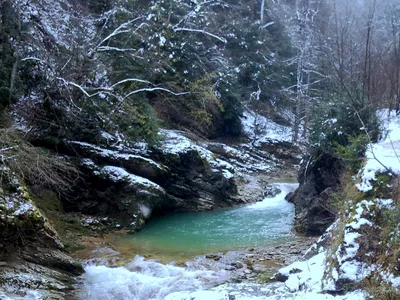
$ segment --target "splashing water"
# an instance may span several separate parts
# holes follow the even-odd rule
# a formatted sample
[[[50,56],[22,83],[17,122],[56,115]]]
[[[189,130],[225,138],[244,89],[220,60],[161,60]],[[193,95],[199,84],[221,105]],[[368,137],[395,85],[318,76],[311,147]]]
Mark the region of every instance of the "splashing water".
[[[170,264],[166,265],[150,260],[148,261],[141,257],[137,256],[134,260],[124,267],[112,268],[104,266],[87,266],[83,278],[85,282],[80,295],[81,299],[90,299],[103,300],[114,299],[118,300],[133,299],[141,300],[150,299],[164,299],[166,295],[176,291],[197,290],[204,289],[225,281],[229,278],[227,272],[223,270],[217,271],[206,270],[198,265],[189,266],[185,268],[175,266]]]

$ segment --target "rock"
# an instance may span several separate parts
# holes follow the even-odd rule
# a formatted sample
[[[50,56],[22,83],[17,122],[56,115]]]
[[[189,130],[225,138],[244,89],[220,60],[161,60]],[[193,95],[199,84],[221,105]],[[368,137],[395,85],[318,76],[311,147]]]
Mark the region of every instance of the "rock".
[[[259,143],[258,148],[259,148],[264,151],[271,154],[275,157],[279,159],[285,160],[285,161],[295,165],[299,164],[300,160],[299,157],[299,153],[301,153],[300,149],[295,144],[288,142],[284,141],[266,140]]]
[[[81,275],[84,271],[82,266],[62,251],[64,247],[57,233],[32,200],[26,188],[10,170],[3,168],[1,172],[0,208],[0,260],[4,263],[0,264],[0,287],[11,297],[26,296],[36,292],[41,298],[56,299],[65,299],[71,296],[68,291],[72,291],[76,280],[74,276]]]
[[[117,223],[133,232],[141,229],[145,221],[153,215],[162,214],[174,211],[199,211],[230,206],[243,203],[243,199],[235,197],[237,190],[236,182],[233,178],[234,168],[228,163],[217,159],[212,152],[196,144],[178,131],[168,130],[161,130],[166,139],[158,145],[146,150],[140,150],[132,148],[106,148],[82,142],[69,142],[69,146],[64,149],[71,155],[79,154],[84,157],[80,160],[82,172],[86,176],[82,179],[75,203],[66,203],[68,210],[77,210],[89,215],[108,217],[113,220],[109,225]],[[69,150],[72,146],[74,151]]]
[[[17,259],[8,261],[6,266],[0,268],[0,277],[2,281],[0,292],[1,297],[1,291],[7,293],[7,296],[13,299],[30,295],[40,295],[40,299],[74,299],[75,294],[74,287],[77,281],[73,276],[60,270]]]
[[[296,274],[301,272],[304,271],[297,268],[293,268],[295,269],[291,269],[289,272],[289,274]]]
[[[59,250],[48,249],[42,248],[26,248],[19,251],[19,257],[29,262],[41,265],[42,266],[60,270],[65,271],[73,275],[80,275],[84,273],[84,270],[81,264],[80,264],[63,252]]]
[[[317,157],[313,156],[305,157],[300,169],[298,179],[301,186],[287,199],[295,205],[295,228],[297,232],[312,236],[317,236],[322,234],[333,222],[335,218],[334,210],[330,202],[330,196],[340,184],[340,177],[343,169],[339,161],[334,157],[324,154]]]
[[[286,282],[284,281],[288,280],[289,277],[288,276],[278,272],[279,273],[277,273],[271,278],[274,280],[281,282]]]
[[[253,265],[253,271],[257,273],[260,273],[266,270],[266,267],[262,265],[258,264],[254,264],[256,265]]]
[[[244,264],[242,262],[236,261],[238,262],[234,262],[230,264],[237,269],[240,269],[244,267]]]
[[[208,259],[213,259],[211,260],[219,261],[222,257],[221,255],[217,254],[207,254],[205,257]]]
[[[271,185],[268,185],[265,190],[264,195],[264,196],[268,198],[272,198],[276,196],[280,193],[281,193],[281,190],[275,186]]]
[[[30,243],[56,249],[63,249],[63,245],[60,240],[57,233],[45,217],[36,206],[32,200],[26,188],[10,170],[4,169],[0,170],[1,180],[1,186],[4,188],[0,190],[0,233],[2,240],[2,246],[0,249],[0,253],[5,253],[14,246],[16,247],[23,246]]]

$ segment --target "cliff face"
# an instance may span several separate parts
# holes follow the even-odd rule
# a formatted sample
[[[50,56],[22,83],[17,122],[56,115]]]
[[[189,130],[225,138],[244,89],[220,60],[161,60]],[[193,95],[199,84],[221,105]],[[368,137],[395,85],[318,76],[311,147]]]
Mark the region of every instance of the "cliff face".
[[[268,152],[245,143],[232,145],[191,139],[182,132],[174,130],[161,130],[160,135],[162,140],[156,145],[151,146],[143,143],[135,147],[118,147],[114,142],[114,147],[102,147],[87,143],[72,141],[65,145],[65,151],[75,155],[70,158],[79,162],[83,176],[75,200],[65,204],[69,211],[77,211],[104,218],[108,216],[110,224],[133,231],[139,230],[147,219],[154,215],[165,214],[178,211],[202,211],[259,201],[264,197],[266,182],[254,184],[255,181],[265,177],[277,175],[292,167],[291,162],[296,160],[298,151],[295,146],[290,153],[291,160],[287,161],[275,158],[273,151]],[[280,142],[276,142],[275,150],[279,151]]]
[[[300,172],[300,187],[291,198],[296,206],[296,229],[303,233],[310,234],[323,233],[317,242],[309,251],[304,262],[299,262],[281,270],[278,278],[285,282],[286,288],[293,293],[311,292],[338,294],[347,293],[348,297],[356,295],[362,299],[396,299],[399,294],[400,283],[399,252],[399,189],[400,161],[397,154],[399,142],[400,122],[398,115],[394,111],[380,110],[376,113],[380,121],[382,134],[380,139],[374,143],[370,142],[360,168],[353,173],[348,169],[340,168],[339,161],[328,157],[305,161]]]

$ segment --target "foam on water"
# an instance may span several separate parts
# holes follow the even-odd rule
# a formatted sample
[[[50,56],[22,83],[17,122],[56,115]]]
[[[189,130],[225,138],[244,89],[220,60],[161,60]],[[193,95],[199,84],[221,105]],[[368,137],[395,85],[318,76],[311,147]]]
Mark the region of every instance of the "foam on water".
[[[87,266],[85,269],[86,273],[83,275],[84,283],[79,298],[86,299],[106,300],[111,299],[119,300],[128,299],[132,300],[163,299],[170,293],[180,291],[191,291],[205,289],[224,281],[228,279],[228,274],[225,270],[216,271],[206,270],[198,265],[188,266],[185,268],[172,265],[165,265],[152,260],[146,260],[142,257],[138,256],[124,267],[112,268],[104,266]]]
[[[276,183],[272,185],[280,189],[282,191],[279,193],[274,197],[270,198],[266,198],[262,201],[246,206],[246,208],[251,209],[262,209],[266,208],[273,207],[284,209],[287,209],[287,211],[290,211],[292,207],[292,204],[291,204],[285,200],[286,195],[291,192],[295,190],[298,186],[298,184],[296,183]]]

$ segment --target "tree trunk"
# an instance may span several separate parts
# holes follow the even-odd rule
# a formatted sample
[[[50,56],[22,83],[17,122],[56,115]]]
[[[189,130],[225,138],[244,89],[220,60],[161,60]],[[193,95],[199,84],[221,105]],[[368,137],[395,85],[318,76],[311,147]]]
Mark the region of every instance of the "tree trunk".
[[[260,16],[260,24],[261,26],[264,20],[264,16],[265,4],[265,0],[261,0]]]

